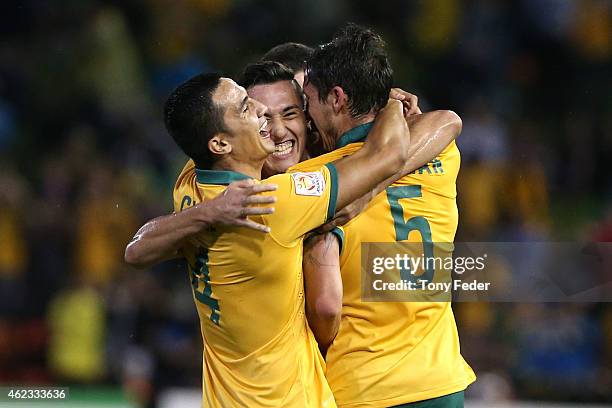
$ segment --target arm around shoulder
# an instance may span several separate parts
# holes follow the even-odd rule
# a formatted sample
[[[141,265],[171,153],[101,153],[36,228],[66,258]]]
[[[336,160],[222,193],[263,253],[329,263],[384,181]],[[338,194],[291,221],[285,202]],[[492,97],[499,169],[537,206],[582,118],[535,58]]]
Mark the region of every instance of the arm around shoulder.
[[[405,164],[408,159],[410,151],[410,132],[403,115],[403,107],[400,101],[390,100],[386,107],[378,114],[374,126],[362,148],[352,155],[335,163],[338,176],[338,190],[337,209],[340,209],[374,189],[379,183],[396,174]]]
[[[277,200],[275,196],[258,194],[265,192],[275,191],[277,186],[270,184],[256,184],[251,180],[242,180],[230,184],[223,193],[211,200],[199,204],[191,208],[172,214],[159,217],[149,221],[140,228],[126,248],[124,258],[127,263],[138,268],[142,268],[153,265],[168,259],[178,257],[178,251],[186,239],[214,225],[239,226],[250,228],[265,233],[270,232],[268,227],[248,219],[248,215],[263,215],[273,213],[274,207],[266,206],[272,204]]]

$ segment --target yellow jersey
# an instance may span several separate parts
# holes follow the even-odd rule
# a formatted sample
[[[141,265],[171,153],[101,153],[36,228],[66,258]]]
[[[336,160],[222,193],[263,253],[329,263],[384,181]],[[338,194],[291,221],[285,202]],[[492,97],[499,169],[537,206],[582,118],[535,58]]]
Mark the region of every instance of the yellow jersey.
[[[456,181],[460,164],[460,155],[454,141],[434,160],[398,181],[376,196],[363,212],[344,226],[340,236],[344,235],[340,260],[343,288],[343,306],[340,327],[336,338],[328,350],[326,375],[339,407],[385,407],[429,399],[464,390],[476,377],[461,355],[457,330],[450,302],[361,302],[361,242],[394,242],[401,241],[447,243],[453,243],[458,221],[458,213],[456,203]],[[353,153],[361,147],[372,124],[367,124],[355,128],[343,135],[336,150],[292,167],[289,171],[309,171]]]
[[[180,250],[188,262],[193,295],[200,321],[203,344],[203,407],[336,407],[333,396],[324,376],[325,364],[305,318],[302,262],[304,234],[333,217],[337,195],[337,178],[335,167],[331,165],[306,173],[277,175],[262,181],[278,185],[278,190],[270,193],[277,197],[274,214],[251,217],[255,221],[271,227],[271,232],[266,234],[242,227],[214,227],[191,238]],[[231,181],[250,178],[237,172],[198,170],[190,160],[181,173],[174,188],[174,205],[177,212],[219,195]]]

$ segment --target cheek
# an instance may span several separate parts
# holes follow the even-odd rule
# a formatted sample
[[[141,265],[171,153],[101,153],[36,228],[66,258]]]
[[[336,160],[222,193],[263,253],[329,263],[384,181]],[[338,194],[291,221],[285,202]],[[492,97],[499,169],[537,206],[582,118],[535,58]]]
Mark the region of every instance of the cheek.
[[[316,124],[314,125],[318,125],[319,121],[319,116],[317,111],[315,110],[317,109],[311,109],[308,111],[308,115],[309,115],[311,120]]]
[[[286,122],[285,125],[288,131],[290,131],[301,143],[302,139],[302,134],[304,134],[306,126],[304,121],[296,120],[291,120],[293,121]]]
[[[306,143],[306,131],[305,127],[299,127],[295,129],[294,133],[296,137],[298,146],[300,152],[304,150]]]
[[[309,114],[312,119],[316,121],[318,120],[319,114],[319,107],[317,106],[311,106],[309,109]]]
[[[326,120],[328,116],[326,107],[323,105],[318,105],[315,110],[315,114],[316,118],[315,120],[318,124],[322,124],[326,123],[327,120]]]

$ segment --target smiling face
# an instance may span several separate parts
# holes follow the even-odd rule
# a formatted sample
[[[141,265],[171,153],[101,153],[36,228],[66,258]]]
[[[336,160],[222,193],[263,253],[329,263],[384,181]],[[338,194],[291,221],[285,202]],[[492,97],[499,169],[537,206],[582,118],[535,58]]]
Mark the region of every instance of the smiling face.
[[[299,96],[292,82],[287,79],[269,84],[262,84],[249,87],[248,92],[250,97],[260,102],[267,107],[267,111],[264,115],[268,121],[271,138],[275,145],[275,151],[267,159],[264,165],[262,173],[267,177],[276,174],[283,173],[290,167],[298,163],[304,156],[306,140],[306,120],[303,108],[303,102]]]
[[[255,163],[262,161],[275,151],[275,143],[270,139],[270,134],[265,116],[267,108],[259,102],[248,96],[244,88],[238,85],[232,80],[228,78],[222,78],[212,97],[212,101],[223,109],[223,117],[225,129],[224,133],[227,137],[224,142],[230,146],[229,152],[234,160],[246,163]]]

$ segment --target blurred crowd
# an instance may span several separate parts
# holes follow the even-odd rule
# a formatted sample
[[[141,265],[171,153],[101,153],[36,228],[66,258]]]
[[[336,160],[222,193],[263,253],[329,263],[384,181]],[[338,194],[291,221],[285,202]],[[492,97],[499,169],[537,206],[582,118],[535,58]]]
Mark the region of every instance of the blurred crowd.
[[[290,40],[315,45],[329,39],[338,26],[349,20],[371,26],[387,40],[397,85],[420,96],[423,109],[451,108],[460,114],[465,124],[459,142],[463,164],[458,184],[460,212],[459,241],[561,241],[590,240],[612,242],[612,18],[612,0],[445,0],[372,2],[364,0],[129,0],[123,1],[79,0],[61,1],[27,0],[0,4],[0,383],[118,384],[143,405],[150,405],[159,391],[169,386],[201,386],[201,340],[185,267],[179,260],[144,271],[132,270],[123,263],[123,248],[144,220],[172,211],[172,185],[185,159],[164,130],[161,115],[163,100],[175,85],[199,72],[215,70],[231,76],[276,44]],[[455,307],[465,357],[480,377],[470,389],[467,398],[612,401],[612,304],[511,304],[463,303]]]

